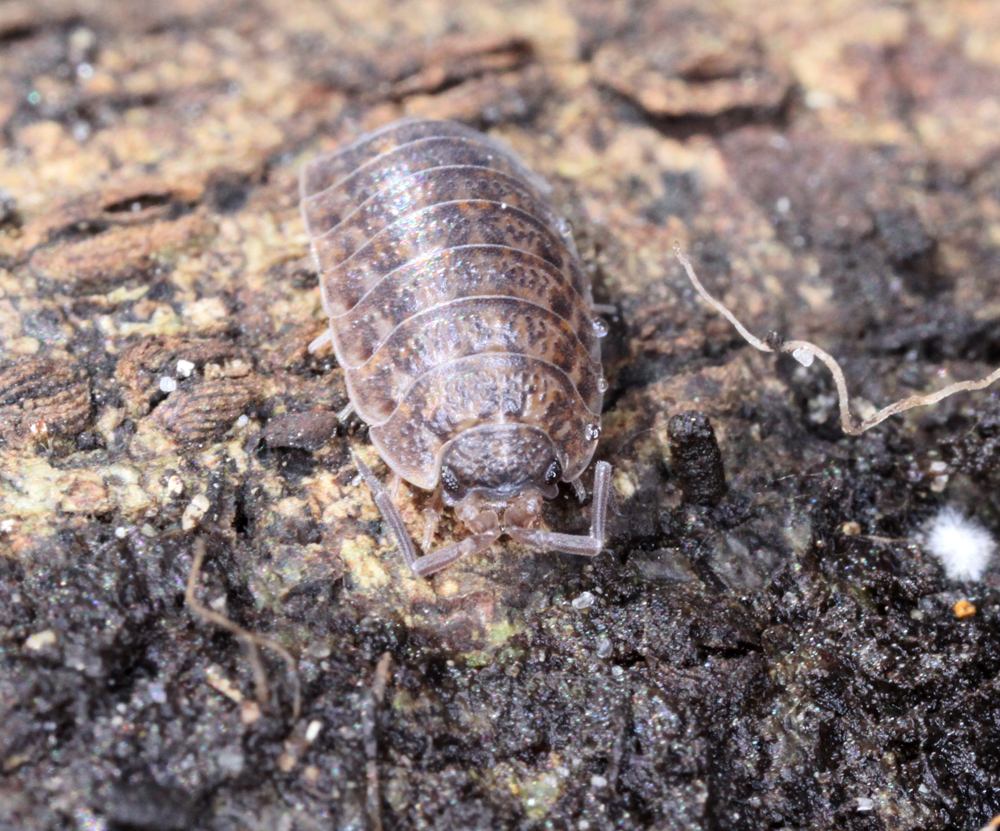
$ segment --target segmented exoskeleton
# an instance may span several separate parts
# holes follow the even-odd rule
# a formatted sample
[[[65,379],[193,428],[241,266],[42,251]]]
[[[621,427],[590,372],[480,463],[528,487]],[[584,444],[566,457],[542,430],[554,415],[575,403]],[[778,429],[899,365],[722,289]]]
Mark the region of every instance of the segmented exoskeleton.
[[[535,547],[593,556],[601,551],[610,489],[610,464],[596,465],[591,533],[583,537],[533,529],[544,498],[555,497],[559,480],[572,483],[582,497],[580,478],[596,449],[605,384],[600,363],[600,338],[607,329],[596,315],[588,278],[581,266],[567,222],[555,214],[546,197],[549,189],[507,148],[462,124],[405,119],[361,138],[350,146],[310,161],[301,172],[301,208],[319,272],[323,307],[331,327],[310,348],[330,343],[343,370],[352,407],[365,422],[382,458],[398,477],[435,494],[423,537],[427,549],[443,505],[451,505],[472,532],[471,537],[420,556],[388,492],[359,459],[355,460],[408,563],[417,574],[429,575],[459,558],[485,550],[504,533]]]

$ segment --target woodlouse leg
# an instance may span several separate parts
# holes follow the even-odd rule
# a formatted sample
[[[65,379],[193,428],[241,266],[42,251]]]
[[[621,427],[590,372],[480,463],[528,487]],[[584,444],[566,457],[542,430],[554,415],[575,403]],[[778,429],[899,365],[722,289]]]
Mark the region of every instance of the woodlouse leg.
[[[475,533],[465,539],[442,548],[408,562],[418,576],[428,576],[464,557],[481,553],[489,549],[503,533],[496,512],[486,511],[479,514],[470,525]]]
[[[470,537],[426,555],[419,554],[399,511],[393,502],[390,494],[366,464],[352,450],[352,458],[360,474],[370,489],[375,503],[387,524],[406,562],[418,576],[428,576],[463,557],[484,552],[504,533],[494,512],[483,512],[467,523],[474,533]]]
[[[611,496],[611,465],[606,462],[600,462],[595,466],[594,487],[591,515],[591,530],[588,536],[566,534],[519,527],[508,527],[505,532],[518,541],[538,548],[585,556],[597,556],[604,548],[606,518]]]
[[[351,456],[362,478],[370,489],[373,499],[389,528],[408,564],[412,567],[414,563],[419,557],[414,544],[398,509],[393,502],[390,494],[366,464],[351,450]]]
[[[593,303],[591,307],[596,314],[603,315],[609,315],[613,316],[618,313],[618,309],[615,305],[609,304]]]
[[[423,550],[428,550],[433,542],[444,508],[442,497],[442,489],[440,485],[435,490],[429,504],[423,509],[422,513],[424,520],[424,525],[422,543]]]
[[[308,347],[308,353],[314,353],[326,345],[332,342],[332,331],[327,329],[310,343]]]

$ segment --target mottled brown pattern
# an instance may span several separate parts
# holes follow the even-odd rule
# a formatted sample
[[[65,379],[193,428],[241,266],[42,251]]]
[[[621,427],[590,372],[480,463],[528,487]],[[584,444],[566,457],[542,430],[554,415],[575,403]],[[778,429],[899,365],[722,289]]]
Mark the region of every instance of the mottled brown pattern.
[[[435,488],[447,444],[472,429],[463,441],[470,458],[513,458],[528,450],[526,442],[552,442],[566,482],[576,479],[585,469],[596,445],[603,389],[599,337],[588,280],[580,266],[568,227],[544,200],[548,187],[527,171],[510,151],[466,127],[445,122],[403,121],[368,136],[340,152],[315,159],[301,173],[302,211],[318,267],[324,308],[330,318],[331,337],[356,412],[371,425],[372,438],[389,467],[418,487]]]
[[[425,170],[393,181],[347,216],[342,215],[337,205],[331,206],[326,199],[332,191],[321,192],[303,202],[303,212],[313,237],[321,238],[330,263],[341,262],[352,254],[369,239],[399,219],[420,209],[446,202],[479,200],[511,206],[545,222],[550,229],[559,234],[560,221],[548,204],[532,190],[515,178],[491,169],[466,165],[454,165]]]
[[[343,179],[327,186],[324,199],[330,210],[345,215],[353,208],[370,198],[387,186],[403,177],[425,170],[446,166],[472,166],[494,170],[529,182],[521,163],[492,145],[465,138],[454,137],[421,139],[384,154],[370,161]]]
[[[302,186],[304,193],[316,194],[336,184],[376,158],[390,154],[398,148],[428,139],[442,139],[450,136],[462,140],[468,140],[502,155],[505,165],[513,167],[513,174],[526,182],[547,190],[543,183],[512,155],[510,150],[495,142],[487,136],[461,124],[453,122],[416,119],[405,119],[391,124],[360,138],[349,146],[312,160],[303,174]],[[413,170],[424,169],[437,165],[423,164]],[[449,164],[460,164],[457,160]]]
[[[485,424],[520,423],[538,427],[547,433],[560,455],[564,480],[570,481],[578,477],[586,467],[596,446],[596,439],[587,439],[589,426],[599,424],[599,417],[590,410],[567,377],[556,368],[537,359],[519,355],[489,354],[469,357],[427,373],[411,387],[403,401],[389,420],[370,429],[371,438],[382,455],[400,475],[419,487],[430,489],[437,485],[439,460],[447,442],[465,430]]]
[[[339,362],[344,366],[358,366],[368,360],[398,325],[420,311],[463,297],[484,296],[507,296],[527,301],[550,310],[566,321],[582,342],[594,361],[600,360],[600,346],[590,308],[589,291],[582,296],[576,291],[567,291],[563,275],[543,260],[531,254],[501,246],[463,246],[443,250],[410,263],[386,276],[353,308],[335,321],[333,328],[334,343]]]
[[[351,397],[360,416],[370,423],[377,424],[389,418],[410,385],[427,371],[470,355],[493,352],[525,354],[550,363],[567,375],[587,402],[599,401],[600,364],[591,360],[587,349],[566,322],[551,312],[535,304],[507,297],[475,297],[461,299],[437,306],[412,317],[396,329],[370,360],[358,367],[346,369],[345,377]]]
[[[547,432],[536,427],[519,423],[486,423],[467,429],[450,441],[442,456],[441,465],[449,469],[452,491],[448,494],[456,503],[466,498],[476,489],[485,490],[495,494],[519,494],[529,489],[537,491],[547,498],[554,498],[558,492],[558,483],[546,481],[546,473],[554,462],[558,465],[557,453]]]
[[[324,276],[323,281],[325,310],[332,316],[340,315],[355,305],[381,278],[410,261],[442,249],[466,245],[503,245],[536,255],[564,272],[570,285],[581,281],[574,273],[579,267],[568,255],[565,240],[533,217],[516,208],[493,202],[476,201],[472,202],[446,202],[412,213],[379,233],[346,260],[341,260],[336,242],[325,236],[313,240],[313,249]]]

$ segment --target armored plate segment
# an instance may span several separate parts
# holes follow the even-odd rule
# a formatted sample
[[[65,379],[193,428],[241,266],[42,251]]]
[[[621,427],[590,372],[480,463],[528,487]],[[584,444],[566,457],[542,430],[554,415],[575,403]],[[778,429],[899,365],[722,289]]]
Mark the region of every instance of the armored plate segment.
[[[405,119],[306,164],[301,175],[302,212],[319,272],[323,306],[330,319],[329,339],[343,368],[353,408],[370,426],[370,435],[386,464],[418,488],[434,489],[440,482],[442,458],[451,447],[466,463],[496,467],[476,472],[478,480],[502,486],[519,471],[515,460],[554,451],[564,481],[575,481],[586,468],[597,446],[604,383],[600,362],[601,320],[595,316],[588,278],[579,261],[568,224],[557,215],[548,201],[548,188],[509,149],[470,128],[450,122]],[[516,492],[520,482],[506,483]]]

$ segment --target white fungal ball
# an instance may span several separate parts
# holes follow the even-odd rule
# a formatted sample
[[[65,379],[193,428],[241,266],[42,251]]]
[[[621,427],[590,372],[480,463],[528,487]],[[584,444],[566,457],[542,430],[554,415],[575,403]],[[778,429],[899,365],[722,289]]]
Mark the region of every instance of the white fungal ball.
[[[941,560],[948,578],[954,580],[976,580],[980,579],[996,549],[996,543],[991,535],[977,520],[967,517],[959,510],[951,506],[945,506],[929,522],[925,531],[925,547],[932,554]]]

